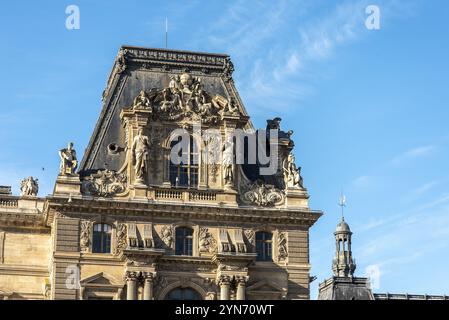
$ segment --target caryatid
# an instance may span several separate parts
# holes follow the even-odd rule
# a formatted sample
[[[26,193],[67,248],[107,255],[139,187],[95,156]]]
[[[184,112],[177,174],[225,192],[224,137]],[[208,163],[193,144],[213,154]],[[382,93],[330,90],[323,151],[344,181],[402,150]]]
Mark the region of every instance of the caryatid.
[[[147,161],[150,144],[149,140],[147,136],[143,135],[143,129],[139,128],[138,133],[134,138],[131,149],[132,155],[132,163],[134,167],[135,173],[136,183],[145,183],[145,174],[148,169],[148,165]]]

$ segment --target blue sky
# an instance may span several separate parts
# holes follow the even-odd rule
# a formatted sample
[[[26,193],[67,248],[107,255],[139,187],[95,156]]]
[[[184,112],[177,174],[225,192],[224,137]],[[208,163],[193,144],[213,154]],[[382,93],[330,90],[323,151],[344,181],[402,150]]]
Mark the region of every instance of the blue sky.
[[[58,167],[58,150],[72,140],[81,158],[101,108],[101,95],[118,49],[121,44],[163,47],[165,16],[169,19],[169,48],[227,53],[231,55],[236,69],[233,78],[256,127],[265,127],[265,119],[281,116],[283,129],[294,129],[296,158],[311,196],[310,206],[326,213],[310,231],[312,274],[319,278],[313,284],[312,298],[316,296],[318,283],[331,275],[331,262],[334,252],[333,232],[339,218],[338,197],[342,188],[347,196],[346,218],[354,232],[353,249],[358,264],[356,275],[363,276],[368,266],[378,266],[381,275],[378,292],[400,292],[438,294],[449,294],[449,149],[449,25],[449,3],[443,0],[371,1],[167,1],[112,1],[45,1],[33,2],[17,1],[2,5],[0,16],[1,56],[3,75],[0,79],[0,142],[0,184],[12,185],[16,194],[21,178],[32,174],[40,179],[41,195],[51,194]],[[81,13],[81,29],[69,31],[65,27],[65,8],[72,3],[78,5]],[[365,26],[365,7],[370,4],[378,5],[381,11],[381,30],[368,30]]]

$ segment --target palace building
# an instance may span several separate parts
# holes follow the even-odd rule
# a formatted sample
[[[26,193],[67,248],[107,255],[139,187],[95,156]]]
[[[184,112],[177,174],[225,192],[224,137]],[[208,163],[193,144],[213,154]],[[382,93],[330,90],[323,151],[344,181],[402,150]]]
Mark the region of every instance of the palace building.
[[[93,133],[84,154],[75,153],[76,147],[70,143],[59,151],[60,166],[53,193],[45,198],[38,197],[38,182],[32,177],[24,178],[21,187],[21,196],[13,196],[9,187],[0,187],[0,299],[113,299],[118,300],[207,299],[235,300],[254,299],[310,299],[309,229],[323,213],[309,209],[308,196],[293,154],[292,131],[282,131],[279,118],[268,120],[266,128],[258,129],[254,127],[233,82],[233,65],[228,55],[122,46],[119,51],[103,94],[103,106]]]

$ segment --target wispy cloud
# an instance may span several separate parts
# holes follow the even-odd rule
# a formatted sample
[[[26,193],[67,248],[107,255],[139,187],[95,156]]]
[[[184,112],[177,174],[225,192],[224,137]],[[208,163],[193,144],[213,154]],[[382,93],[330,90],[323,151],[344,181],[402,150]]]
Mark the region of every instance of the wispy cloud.
[[[434,153],[437,149],[438,148],[434,145],[425,145],[427,146],[422,146],[411,149],[403,153],[402,153],[395,157],[391,160],[391,164],[396,165],[400,165],[408,161],[412,160],[416,158],[428,156]]]

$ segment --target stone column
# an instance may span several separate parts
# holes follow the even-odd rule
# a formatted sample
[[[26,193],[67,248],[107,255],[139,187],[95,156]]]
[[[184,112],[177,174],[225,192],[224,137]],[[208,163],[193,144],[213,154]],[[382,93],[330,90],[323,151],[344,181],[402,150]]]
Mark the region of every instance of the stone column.
[[[229,300],[230,298],[230,280],[229,276],[221,276],[219,281],[220,291],[220,300]]]
[[[152,300],[154,299],[153,290],[153,273],[151,272],[145,272],[143,273],[144,283],[144,295],[143,300]]]
[[[130,271],[126,272],[127,292],[127,300],[137,300],[137,276],[138,276],[137,272],[128,272]]]
[[[246,291],[246,277],[237,277],[236,280],[237,285],[237,289],[236,300],[244,300],[246,299],[245,295]]]

